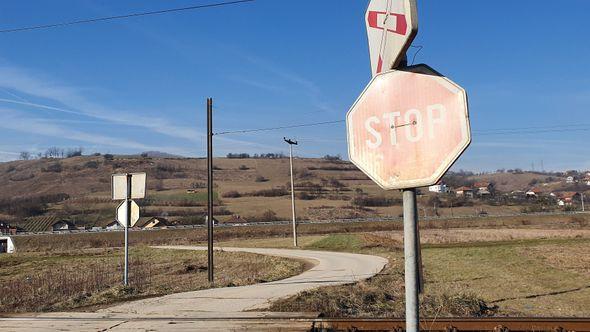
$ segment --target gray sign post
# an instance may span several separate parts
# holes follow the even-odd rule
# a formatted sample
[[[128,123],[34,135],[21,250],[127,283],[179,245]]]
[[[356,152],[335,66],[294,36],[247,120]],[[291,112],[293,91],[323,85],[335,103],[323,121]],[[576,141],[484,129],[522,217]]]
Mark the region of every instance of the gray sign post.
[[[135,198],[144,198],[146,189],[146,173],[126,173],[124,174],[116,174],[112,175],[112,199],[117,200],[121,199],[124,200],[117,208],[116,213],[116,219],[124,228],[124,271],[123,282],[125,286],[129,286],[129,228],[134,226],[139,219],[139,206],[132,200]]]

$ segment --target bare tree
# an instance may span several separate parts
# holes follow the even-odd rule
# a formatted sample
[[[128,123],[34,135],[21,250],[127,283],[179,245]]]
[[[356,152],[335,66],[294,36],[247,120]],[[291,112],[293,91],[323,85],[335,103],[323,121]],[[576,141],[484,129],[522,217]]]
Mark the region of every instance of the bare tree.
[[[23,160],[27,160],[31,159],[31,155],[30,153],[26,151],[22,151],[21,153],[20,151],[19,159]]]

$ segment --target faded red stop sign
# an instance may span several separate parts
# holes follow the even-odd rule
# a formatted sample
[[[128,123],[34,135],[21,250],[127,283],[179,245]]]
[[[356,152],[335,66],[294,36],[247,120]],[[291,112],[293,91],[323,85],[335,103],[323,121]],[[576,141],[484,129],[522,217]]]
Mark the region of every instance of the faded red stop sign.
[[[466,93],[464,89],[424,64],[398,70],[394,70],[375,76],[348,112],[347,117],[347,130],[349,154],[350,160],[380,186],[385,189],[401,189],[428,186],[437,183],[471,142],[470,128]]]

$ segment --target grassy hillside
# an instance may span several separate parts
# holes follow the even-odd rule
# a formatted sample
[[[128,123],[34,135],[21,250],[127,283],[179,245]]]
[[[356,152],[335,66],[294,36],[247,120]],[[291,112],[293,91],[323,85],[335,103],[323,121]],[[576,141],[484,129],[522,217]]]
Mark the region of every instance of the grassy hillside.
[[[127,172],[148,172],[148,194],[146,199],[139,201],[143,216],[164,216],[178,224],[189,224],[202,222],[206,206],[206,159],[160,158],[106,155],[102,156],[84,156],[60,159],[43,159],[0,163],[0,218],[17,224],[26,217],[37,215],[54,215],[69,219],[79,226],[103,226],[114,217],[115,202],[110,199],[111,174]],[[387,216],[399,216],[402,212],[400,191],[382,191],[351,163],[335,160],[296,158],[295,169],[298,219],[317,219]],[[249,221],[285,220],[290,218],[289,159],[238,159],[216,158],[214,162],[216,217],[222,221],[230,221],[239,216]],[[442,201],[434,200],[431,193],[423,188],[424,195],[419,198],[421,215],[467,215],[480,213],[483,209],[489,213],[519,212],[524,208],[519,204],[501,204],[477,200],[469,202],[458,201],[450,197],[441,197]],[[496,173],[484,175],[454,175],[452,180],[467,183],[490,181],[496,183],[498,189],[505,192],[528,189],[532,184],[549,186],[552,190],[565,186],[563,177],[526,173]]]

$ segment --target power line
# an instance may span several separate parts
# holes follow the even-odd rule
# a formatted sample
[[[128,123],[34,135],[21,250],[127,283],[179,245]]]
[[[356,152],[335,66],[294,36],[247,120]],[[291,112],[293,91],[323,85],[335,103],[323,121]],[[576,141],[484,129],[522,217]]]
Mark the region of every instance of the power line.
[[[545,133],[557,132],[590,131],[590,124],[566,124],[562,125],[541,126],[533,127],[508,128],[486,129],[478,130],[471,132],[476,136],[503,135],[528,134]],[[333,124],[343,123],[347,120],[335,120],[331,121],[328,121],[302,124],[260,128],[219,132],[213,135],[241,134],[271,131],[296,128],[317,126]],[[578,128],[580,127],[586,127],[584,128]]]
[[[207,4],[176,8],[153,11],[134,13],[122,15],[95,18],[58,23],[24,27],[0,30],[0,33],[10,33],[34,30],[46,29],[74,25],[83,24],[122,19],[170,13],[184,11],[202,9],[229,5],[233,5],[256,1],[254,0],[236,0],[232,1],[220,2]]]
[[[257,132],[271,131],[284,129],[288,129],[306,127],[325,125],[331,124],[342,123],[346,120],[333,120],[335,121],[330,121],[311,123],[304,124],[290,125],[275,127],[271,127],[252,129],[240,130],[230,131],[226,131],[213,134],[219,136],[219,135],[238,134]]]

